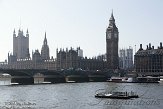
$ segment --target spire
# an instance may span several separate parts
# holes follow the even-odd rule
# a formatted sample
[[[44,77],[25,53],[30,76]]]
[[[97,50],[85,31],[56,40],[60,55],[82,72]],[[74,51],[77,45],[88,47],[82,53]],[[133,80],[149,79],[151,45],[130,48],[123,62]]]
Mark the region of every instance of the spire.
[[[112,8],[111,18],[110,16],[110,21],[115,21],[113,14],[113,10]]]
[[[46,30],[45,32],[45,40],[46,38]]]
[[[44,44],[44,45],[48,45],[47,44],[46,32],[45,33]]]
[[[13,33],[14,35],[15,33],[15,27]]]
[[[28,29],[27,27],[27,32],[26,32],[28,35],[29,31],[28,33]]]
[[[115,21],[113,13],[113,9],[111,15],[111,16],[109,20],[109,27],[116,27],[115,22]]]
[[[16,37],[16,34],[15,29],[14,27],[13,36],[14,37]]]
[[[29,34],[28,29],[27,27],[26,36],[27,37],[29,37]]]
[[[43,60],[47,60],[50,59],[49,54],[49,48],[47,44],[46,32],[45,31],[45,36],[42,47],[41,52],[41,57]]]

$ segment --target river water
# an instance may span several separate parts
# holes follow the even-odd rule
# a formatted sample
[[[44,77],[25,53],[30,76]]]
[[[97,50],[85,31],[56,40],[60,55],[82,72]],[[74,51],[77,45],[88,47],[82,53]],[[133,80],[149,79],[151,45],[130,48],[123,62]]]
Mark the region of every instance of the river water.
[[[8,81],[0,81],[0,109],[163,109],[163,83],[149,83],[151,84],[143,83],[117,83],[101,82],[97,82],[75,83],[65,83],[51,84],[29,85],[6,85],[10,83]],[[96,98],[94,97],[95,93],[95,92],[100,89],[104,89],[108,91],[114,90],[115,91],[132,91],[137,92],[137,94],[141,97],[127,100]],[[6,84],[4,85],[1,84]]]

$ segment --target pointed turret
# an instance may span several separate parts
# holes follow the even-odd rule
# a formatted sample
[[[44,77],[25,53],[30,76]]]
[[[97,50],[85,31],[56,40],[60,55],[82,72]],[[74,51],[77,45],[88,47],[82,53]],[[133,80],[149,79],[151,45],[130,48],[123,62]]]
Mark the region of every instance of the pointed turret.
[[[109,22],[110,21],[115,21],[113,14],[113,9],[111,15]]]
[[[14,28],[13,35],[13,37],[16,37],[16,33]]]
[[[26,32],[28,35],[28,29],[27,27],[27,32]]]
[[[29,37],[29,34],[28,29],[27,27],[26,36],[27,37]]]
[[[45,40],[46,38],[46,31],[45,33]]]
[[[21,31],[20,27],[18,31],[18,36],[23,36],[23,30]]]
[[[49,52],[49,46],[47,44],[46,32],[45,31],[45,36],[42,47],[41,52],[41,57],[43,60],[47,60],[50,59]]]
[[[112,10],[111,16],[109,20],[109,26],[115,26],[115,20],[113,15],[113,11]]]
[[[13,33],[14,35],[15,33],[15,27]]]
[[[46,32],[45,33],[44,44],[44,45],[48,45],[47,44]]]

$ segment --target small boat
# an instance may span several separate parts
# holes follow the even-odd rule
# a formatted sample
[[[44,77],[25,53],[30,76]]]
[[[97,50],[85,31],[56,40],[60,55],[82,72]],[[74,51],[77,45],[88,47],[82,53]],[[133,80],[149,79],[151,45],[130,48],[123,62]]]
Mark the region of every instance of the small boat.
[[[42,84],[51,84],[51,82],[44,82],[46,81],[42,82]]]
[[[67,81],[67,83],[75,83],[75,81]]]
[[[116,92],[106,93],[104,92],[95,94],[95,97],[98,98],[105,98],[118,99],[127,99],[134,98],[138,98],[138,95],[131,91],[132,92]]]
[[[19,85],[19,83],[10,83],[10,85]]]

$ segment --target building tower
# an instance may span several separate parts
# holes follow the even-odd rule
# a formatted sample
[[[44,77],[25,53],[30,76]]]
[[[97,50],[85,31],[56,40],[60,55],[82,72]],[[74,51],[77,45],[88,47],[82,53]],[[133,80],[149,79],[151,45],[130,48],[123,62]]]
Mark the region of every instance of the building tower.
[[[131,48],[130,45],[128,49],[120,49],[119,52],[119,68],[128,70],[133,68],[133,48]]]
[[[14,28],[13,37],[13,55],[16,56],[17,59],[21,59],[30,58],[29,49],[29,34],[27,29],[26,37],[25,35],[24,37],[23,30],[21,31],[19,28],[18,32],[18,36],[16,37],[15,29]]]
[[[113,15],[113,11],[112,13],[109,21],[109,25],[107,29],[106,30],[106,47],[107,63],[107,68],[110,69],[117,69],[119,66],[118,47],[119,34],[118,29],[115,24],[115,20]]]
[[[45,31],[45,36],[42,47],[41,52],[41,56],[43,60],[47,60],[50,59],[49,54],[49,47],[47,43],[46,33]]]

